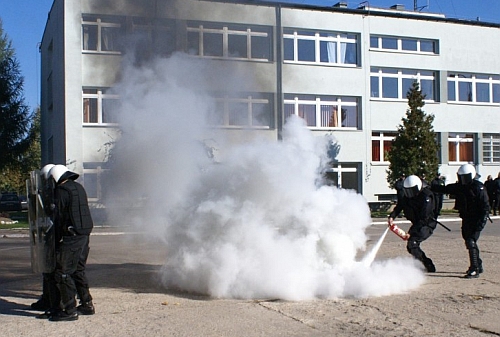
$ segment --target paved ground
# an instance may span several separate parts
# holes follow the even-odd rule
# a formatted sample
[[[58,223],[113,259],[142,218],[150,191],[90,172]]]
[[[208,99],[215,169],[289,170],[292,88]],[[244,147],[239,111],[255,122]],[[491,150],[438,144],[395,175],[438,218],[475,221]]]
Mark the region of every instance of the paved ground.
[[[25,231],[0,230],[0,327],[2,336],[254,336],[468,336],[500,336],[500,322],[498,318],[500,305],[500,219],[496,218],[493,224],[489,223],[480,240],[485,273],[478,279],[468,280],[461,278],[468,265],[467,253],[460,235],[460,224],[450,219],[444,223],[453,231],[438,230],[422,247],[434,259],[439,272],[427,275],[426,283],[411,293],[376,298],[303,301],[299,302],[268,300],[235,300],[213,299],[198,295],[165,290],[156,283],[156,273],[166,253],[145,242],[138,234],[122,233],[116,229],[97,228],[92,237],[88,271],[97,312],[94,316],[82,316],[76,322],[51,322],[34,318],[36,312],[29,310],[29,306],[40,293],[41,276],[32,274],[30,268],[30,254]],[[406,255],[405,243],[394,235],[388,235],[376,259]],[[374,226],[370,227],[369,234],[376,241],[384,229],[384,220],[374,220]]]

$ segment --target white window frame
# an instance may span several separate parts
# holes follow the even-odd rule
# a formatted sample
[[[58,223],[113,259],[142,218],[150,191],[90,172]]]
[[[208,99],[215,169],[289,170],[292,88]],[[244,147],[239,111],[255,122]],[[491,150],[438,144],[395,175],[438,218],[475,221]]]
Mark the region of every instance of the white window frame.
[[[315,98],[310,100],[306,99],[299,99],[298,94],[292,99],[284,99],[284,105],[294,105],[293,114],[299,117],[299,105],[308,105],[315,106],[315,115],[316,125],[312,126],[308,126],[308,128],[317,129],[342,129],[355,130],[359,129],[359,115],[360,111],[359,106],[359,98],[354,102],[347,101],[343,101],[341,96],[334,96],[337,100],[323,100],[319,97],[312,95],[306,95]],[[322,125],[324,120],[322,119],[321,110],[321,106],[329,106],[336,107],[338,112],[342,112],[342,107],[346,107],[348,106],[357,108],[356,119],[357,127],[342,127],[342,114],[340,113],[337,114],[337,126],[335,127],[326,126]],[[348,98],[354,98],[353,96]],[[326,121],[327,123],[330,121]]]
[[[293,30],[293,34],[287,33],[283,33],[283,39],[289,39],[293,40],[293,60],[284,60],[284,63],[314,64],[349,67],[357,67],[359,62],[359,50],[357,34],[356,33],[326,32],[315,32],[314,36],[312,35],[301,35],[299,30]],[[305,40],[314,41],[315,47],[315,61],[304,61],[298,60],[298,40]],[[336,62],[321,62],[320,47],[320,42],[331,42],[336,43],[336,54],[335,58]],[[341,43],[349,43],[355,45],[356,53],[356,63],[346,63],[342,62],[341,51]],[[346,35],[353,35],[357,38],[351,38],[343,37]],[[321,36],[321,34],[327,34],[330,36]]]
[[[270,100],[266,98],[256,97],[252,95],[248,95],[244,97],[234,97],[226,96],[214,98],[217,102],[223,106],[223,110],[222,115],[223,123],[220,125],[211,125],[214,126],[228,128],[240,128],[263,129],[270,129],[271,125],[253,125],[254,115],[253,113],[255,104],[261,104],[269,106],[271,104]],[[230,125],[230,111],[229,107],[230,103],[242,103],[247,105],[247,124],[241,125]],[[268,116],[270,117],[269,123],[272,123],[272,116]]]
[[[248,60],[268,62],[270,59],[256,58],[252,58],[252,37],[262,37],[269,38],[268,32],[252,31],[251,26],[241,30],[235,29],[231,29],[223,24],[221,28],[207,28],[202,24],[187,27],[187,32],[194,32],[199,34],[199,54],[196,56],[220,59],[225,59]],[[209,55],[204,55],[204,46],[203,37],[204,33],[221,34],[223,39],[223,44],[222,57]],[[247,42],[247,55],[244,57],[236,57],[229,54],[229,35],[235,35],[246,36]]]
[[[485,164],[500,164],[500,133],[485,133],[482,138],[483,162]],[[486,162],[486,158],[490,159]],[[484,155],[487,153],[489,155]]]
[[[100,166],[97,167],[92,169],[84,168],[83,171],[83,183],[85,187],[85,176],[89,174],[95,174],[96,176],[96,189],[97,197],[91,196],[88,197],[88,201],[94,203],[99,203],[103,196],[102,189],[102,175],[110,171],[108,170],[110,169],[106,169]]]
[[[83,17],[82,19],[82,52],[89,53],[112,54],[121,54],[121,51],[110,51],[102,50],[102,28],[121,28],[121,23],[115,23],[103,21],[101,18],[96,18],[96,21],[85,21]],[[83,29],[84,26],[97,26],[97,50],[85,49],[84,44],[85,39]]]
[[[372,47],[370,43],[370,50],[373,51],[393,52],[402,53],[418,54],[435,55],[439,55],[438,48],[438,40],[421,38],[411,37],[386,36],[383,35],[370,35],[370,39],[373,38],[377,38],[378,40],[377,47]],[[382,39],[387,38],[397,39],[397,49],[383,48],[382,45]],[[415,40],[417,43],[417,50],[409,50],[403,49],[403,40]],[[421,48],[421,43],[422,41],[432,42],[434,47],[434,52],[422,51]]]
[[[117,125],[117,123],[102,123],[103,118],[102,116],[103,110],[102,105],[103,107],[103,99],[113,99],[118,100],[120,95],[112,94],[108,94],[102,93],[106,90],[102,88],[97,89],[95,88],[83,88],[82,93],[82,104],[86,98],[91,99],[97,99],[97,122],[85,122],[85,113],[83,103],[82,106],[82,121],[83,125],[93,125],[91,126],[100,125]],[[97,90],[97,93],[85,93],[84,90]]]
[[[388,68],[384,67],[372,67],[370,73],[370,83],[372,77],[376,77],[378,79],[378,83],[379,93],[378,97],[374,97],[371,89],[370,99],[373,100],[396,101],[406,101],[407,92],[403,92],[403,79],[408,79],[415,80],[419,83],[421,91],[421,80],[428,80],[433,81],[434,90],[436,88],[436,72],[431,70],[405,69]],[[397,82],[398,98],[383,97],[383,78],[396,78]],[[403,73],[404,70],[413,71],[417,72],[417,75]],[[391,70],[397,70],[397,73],[390,73],[384,72],[384,69]],[[425,102],[430,103],[435,102],[435,99],[430,99],[426,97]],[[429,71],[433,73],[433,75],[424,75],[420,72],[425,72]],[[436,95],[436,89],[433,94]],[[378,71],[373,71],[374,68]]]
[[[453,85],[455,92],[455,99],[451,100],[448,94],[448,103],[452,103],[482,105],[492,105],[499,106],[500,102],[493,102],[494,94],[493,85],[500,85],[500,77],[497,75],[486,74],[481,76],[488,76],[488,79],[478,78],[480,74],[472,74],[450,73],[447,79],[447,86]],[[476,84],[480,83],[488,84],[489,90],[489,102],[477,101],[477,95]],[[459,83],[465,83],[469,85],[471,89],[470,96],[470,100],[460,100],[459,89]]]
[[[357,173],[358,171],[356,167],[344,167],[343,168],[342,163],[338,163],[333,165],[329,168],[325,172],[337,173],[338,180],[337,183],[337,187],[339,188],[343,188],[342,185],[342,174],[345,173]],[[348,165],[350,164],[345,164]]]
[[[474,154],[475,149],[473,144],[473,150],[472,157],[470,161],[460,161],[460,144],[463,143],[473,143],[474,145],[474,135],[470,133],[449,133],[448,140],[448,144],[453,143],[455,143],[455,151],[457,160],[455,161],[451,161],[450,158],[450,154],[448,154],[448,157],[449,163],[456,164],[472,163],[474,159],[475,153]],[[468,136],[472,136],[473,137],[468,137]],[[454,135],[456,136],[451,136]]]
[[[374,140],[379,142],[380,153],[379,154],[381,160],[377,161],[374,161],[373,158],[371,159],[372,163],[379,164],[387,164],[390,162],[386,160],[385,159],[384,146],[384,142],[388,141],[391,142],[395,139],[397,132],[391,131],[393,132],[374,131],[372,132],[380,134],[375,136],[372,134],[371,140],[374,141]],[[389,136],[385,134],[395,134]]]

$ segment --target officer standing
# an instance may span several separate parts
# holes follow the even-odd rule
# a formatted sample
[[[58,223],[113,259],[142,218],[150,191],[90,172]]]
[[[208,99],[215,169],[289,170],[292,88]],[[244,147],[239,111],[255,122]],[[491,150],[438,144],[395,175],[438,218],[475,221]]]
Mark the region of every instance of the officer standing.
[[[407,251],[418,260],[421,261],[428,272],[435,272],[436,270],[432,260],[428,258],[420,247],[421,243],[432,235],[437,223],[435,219],[435,208],[434,193],[430,190],[429,186],[425,185],[420,178],[414,175],[410,175],[403,181],[403,196],[389,216],[387,225],[392,226],[394,220],[403,209],[406,218],[413,223],[408,232],[409,236],[407,244]]]
[[[494,184],[493,182],[494,187],[493,187],[495,195],[495,200],[493,206],[493,215],[496,215],[497,210],[499,213],[500,211],[500,173],[499,171],[497,178],[494,179]]]
[[[482,261],[480,258],[479,249],[477,243],[481,232],[486,224],[489,213],[489,201],[488,196],[483,184],[476,179],[476,171],[473,165],[469,164],[464,164],[457,170],[458,182],[444,186],[432,186],[432,190],[435,192],[455,195],[455,209],[459,210],[459,215],[462,220],[462,236],[469,253],[470,265],[466,273],[465,278],[477,278],[483,271]]]
[[[487,192],[489,200],[490,208],[490,210],[493,210],[493,215],[496,215],[495,205],[496,193],[496,189],[494,180],[493,180],[491,175],[488,175],[486,181],[484,182],[484,186]]]
[[[80,175],[70,171],[63,165],[55,165],[50,171],[49,175],[53,178],[56,184],[54,199],[55,207],[53,215],[56,234],[56,257],[55,280],[60,293],[61,301],[61,310],[50,316],[49,321],[70,321],[78,319],[78,311],[82,314],[94,314],[94,309],[85,272],[89,248],[89,237],[93,227],[93,223],[88,204],[87,196],[83,186],[75,181]],[[78,294],[81,304],[77,309],[75,298]]]
[[[53,272],[44,272],[42,275],[42,294],[39,300],[31,304],[31,308],[35,310],[45,311],[44,314],[37,316],[39,318],[48,318],[53,309],[58,307],[59,301],[59,296],[55,281]],[[49,178],[49,173],[54,164],[47,164],[40,170],[41,186],[42,187],[40,193],[42,198],[45,215],[50,217],[52,213],[51,206],[53,203],[53,189],[52,182]],[[53,233],[47,233],[47,240],[54,240]],[[55,242],[50,243],[53,249]]]

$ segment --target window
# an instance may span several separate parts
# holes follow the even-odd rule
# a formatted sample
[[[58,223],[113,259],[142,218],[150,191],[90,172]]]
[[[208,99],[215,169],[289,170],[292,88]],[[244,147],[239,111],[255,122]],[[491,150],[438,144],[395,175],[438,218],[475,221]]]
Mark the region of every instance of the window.
[[[351,189],[360,192],[359,183],[359,175],[358,171],[359,164],[353,163],[338,163],[331,165],[333,166],[325,171],[326,184],[337,186],[338,188]]]
[[[415,38],[370,35],[370,48],[373,50],[390,51],[405,52],[425,54],[438,54],[438,41],[434,40]]]
[[[448,102],[461,102],[459,103],[465,102],[487,104],[496,104],[500,103],[500,75],[487,75],[458,73],[450,73],[448,76]]]
[[[486,163],[496,163],[496,164],[500,163],[500,134],[499,133],[495,134],[483,134],[483,162]]]
[[[425,96],[425,101],[436,101],[436,73],[432,71],[404,69],[384,68],[371,67],[370,81],[371,95],[372,98],[401,100],[406,100],[406,96],[414,81],[418,82],[420,86],[420,89]]]
[[[97,202],[102,199],[103,195],[102,190],[102,182],[104,178],[105,174],[109,173],[109,168],[106,167],[106,163],[83,162],[83,184],[85,188],[88,198],[90,202]]]
[[[358,65],[358,38],[357,34],[347,33],[307,31],[289,29],[285,29],[283,34],[284,54],[284,58],[285,62],[305,63],[330,64],[352,66]]]
[[[106,89],[86,88],[82,90],[83,96],[83,124],[117,124],[118,101],[118,95],[108,94],[106,93]]]
[[[474,162],[474,139],[472,134],[450,133],[448,139],[449,162]]]
[[[233,25],[229,24],[205,23],[201,24],[193,23],[189,23],[187,29],[187,46],[189,54],[205,57],[240,59],[250,59],[254,60],[267,61],[271,60],[271,35],[269,27]]]
[[[390,149],[392,145],[392,142],[397,135],[397,133],[393,132],[372,132],[372,162],[387,162],[386,158],[386,154]]]
[[[82,21],[82,50],[88,52],[111,53],[119,53],[121,49],[120,40],[122,32],[122,26],[119,18],[102,18],[90,16],[83,16]]]
[[[327,96],[301,95],[285,94],[284,105],[284,114],[285,120],[292,114],[297,115],[305,120],[308,127],[315,128],[348,128],[357,129],[359,118],[358,98],[354,97]]]
[[[209,113],[208,123],[215,126],[234,127],[269,128],[273,125],[273,107],[271,95],[263,93],[255,93],[247,94],[241,93],[216,98],[216,105],[214,110]]]
[[[128,27],[129,33],[132,37],[130,40],[135,42],[135,57],[147,57],[152,54],[166,56],[171,55],[175,50],[176,42],[174,34],[174,23],[171,21],[157,18],[153,19],[141,17],[134,17],[128,20],[130,26]]]

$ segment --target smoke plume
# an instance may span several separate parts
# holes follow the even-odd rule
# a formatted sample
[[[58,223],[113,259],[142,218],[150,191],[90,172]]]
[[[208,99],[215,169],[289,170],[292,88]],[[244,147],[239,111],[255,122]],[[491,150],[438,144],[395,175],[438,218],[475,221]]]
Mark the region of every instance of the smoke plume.
[[[325,161],[332,138],[313,136],[299,117],[289,119],[284,126],[282,142],[256,137],[250,141],[238,143],[228,141],[223,131],[205,127],[206,116],[213,110],[215,103],[208,93],[213,84],[238,75],[214,70],[214,65],[188,59],[185,55],[177,54],[168,59],[161,59],[140,68],[129,66],[123,68],[123,81],[115,87],[121,98],[120,119],[122,134],[113,151],[113,167],[107,197],[107,207],[142,205],[124,218],[119,211],[109,215],[113,223],[137,223],[142,231],[166,245],[168,252],[162,271],[162,280],[167,287],[223,298],[275,298],[293,300],[321,298],[382,296],[402,292],[419,286],[424,280],[422,271],[410,257],[373,262],[370,266],[356,260],[357,253],[365,250],[367,239],[365,231],[371,222],[369,209],[364,198],[353,191],[318,185],[321,168]],[[219,152],[217,161],[207,155],[207,138],[214,142]]]

